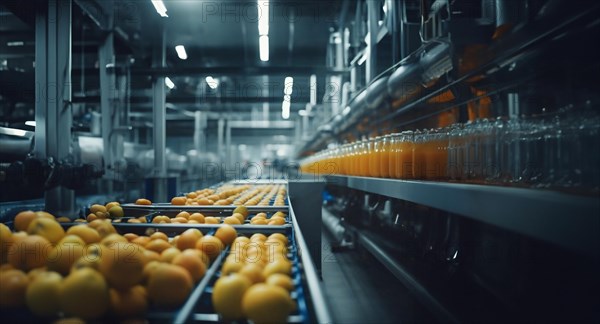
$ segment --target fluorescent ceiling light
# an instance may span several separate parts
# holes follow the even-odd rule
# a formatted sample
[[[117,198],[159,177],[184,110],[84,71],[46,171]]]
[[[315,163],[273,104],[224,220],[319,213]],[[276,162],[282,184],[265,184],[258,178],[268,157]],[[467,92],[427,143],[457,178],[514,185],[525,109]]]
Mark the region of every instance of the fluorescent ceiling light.
[[[216,89],[218,87],[219,83],[218,79],[215,79],[211,76],[207,76],[205,80],[206,80],[206,82],[211,89]]]
[[[286,77],[284,81],[284,91],[285,95],[291,95],[293,90],[293,78],[291,77]]]
[[[26,120],[25,125],[33,127],[36,127],[36,121],[30,120],[31,121],[27,121]]]
[[[282,118],[285,119],[289,119],[290,115],[291,102],[288,100],[284,100],[282,103]]]
[[[259,0],[258,3],[258,7],[257,5],[259,18],[258,25],[259,35],[263,36],[264,34],[265,36],[269,34],[269,22],[270,18],[269,7],[269,1],[267,0]]]
[[[7,46],[11,47],[20,46],[24,46],[24,42],[22,41],[10,41],[12,42],[7,42]]]
[[[168,17],[167,13],[166,15],[167,10],[162,0],[151,0],[151,1],[155,8],[158,14],[162,17]]]
[[[168,77],[166,77],[165,80],[165,84],[169,89],[173,89],[175,86],[175,85],[172,80]]]
[[[269,61],[269,37],[265,35],[259,37],[259,48],[260,60],[264,62]]]
[[[187,55],[185,48],[183,45],[176,45],[175,48],[179,58],[183,60],[186,60],[188,56]]]

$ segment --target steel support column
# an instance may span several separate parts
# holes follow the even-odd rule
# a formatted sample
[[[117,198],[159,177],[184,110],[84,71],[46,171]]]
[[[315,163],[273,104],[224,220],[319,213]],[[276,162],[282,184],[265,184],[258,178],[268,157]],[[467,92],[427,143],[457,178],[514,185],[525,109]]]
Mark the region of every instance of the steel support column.
[[[113,186],[113,182],[115,178],[114,162],[114,158],[113,154],[115,151],[114,141],[112,139],[114,127],[116,127],[115,108],[116,85],[114,71],[115,60],[114,53],[114,36],[112,31],[108,31],[98,50],[99,64],[100,86],[101,127],[102,131],[103,147],[103,154],[105,174],[104,178],[108,180],[107,185],[107,194],[112,194]],[[106,16],[108,25],[113,26],[113,19],[112,10],[110,10]],[[107,2],[107,7],[112,9],[112,2]]]
[[[154,200],[158,202],[167,202],[167,170],[165,150],[166,150],[166,111],[165,102],[166,98],[165,87],[165,76],[158,76],[154,78],[153,89],[153,137],[154,159],[154,175],[155,179],[154,190]],[[166,64],[166,59],[165,26],[161,22],[159,31],[160,39],[155,46],[153,61],[153,68],[164,68]]]
[[[34,154],[39,158],[53,157],[56,161],[68,158],[71,154],[71,130],[72,122],[71,99],[72,95],[71,82],[71,41],[72,4],[71,0],[49,0],[46,7],[36,12],[36,43],[35,56],[36,102],[35,117],[36,121]],[[45,207],[48,211],[60,216],[71,216],[75,214],[74,191],[61,187],[45,191]]]
[[[366,82],[367,84],[373,80],[377,74],[377,42],[379,30],[378,15],[379,17],[379,7],[378,9],[379,2],[371,0],[372,1],[367,1],[368,17],[368,21],[369,43],[367,49],[369,55],[368,59],[366,63]]]

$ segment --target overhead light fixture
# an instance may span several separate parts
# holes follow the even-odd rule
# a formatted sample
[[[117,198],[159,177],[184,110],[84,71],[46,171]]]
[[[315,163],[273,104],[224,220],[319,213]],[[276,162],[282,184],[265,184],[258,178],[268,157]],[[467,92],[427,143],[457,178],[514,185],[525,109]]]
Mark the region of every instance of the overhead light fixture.
[[[36,121],[32,120],[28,121],[27,122],[26,120],[25,125],[33,127],[36,127]]]
[[[264,62],[269,61],[269,40],[268,36],[269,32],[269,15],[270,17],[269,8],[269,0],[258,0],[257,6],[258,10],[259,19],[258,23],[259,41],[259,52],[260,60]]]
[[[183,60],[186,60],[188,56],[187,55],[185,48],[183,45],[176,45],[175,48],[179,58]]]
[[[285,119],[289,119],[290,115],[291,102],[288,100],[284,100],[282,103],[282,118]]]
[[[24,42],[22,41],[10,41],[12,42],[7,42],[7,46],[11,47],[20,46],[24,46]]]
[[[303,117],[308,115],[307,111],[304,109],[302,109],[298,111],[298,114]]]
[[[265,35],[259,37],[259,48],[260,60],[264,62],[269,61],[269,37]]]
[[[287,95],[291,95],[293,91],[293,78],[291,77],[286,77],[284,81],[284,94]]]
[[[269,24],[270,16],[269,9],[270,9],[268,0],[259,0],[258,3],[258,16],[259,14],[258,20],[258,27],[259,35],[268,35],[269,33]]]
[[[167,10],[162,0],[151,0],[151,1],[155,8],[158,14],[162,17],[168,17],[167,13],[166,15]]]
[[[168,77],[166,77],[165,80],[165,84],[169,89],[173,89],[175,86],[175,85],[172,80]]]
[[[211,89],[216,89],[218,87],[219,83],[218,79],[216,79],[211,76],[207,76],[205,80],[206,80],[206,82]]]

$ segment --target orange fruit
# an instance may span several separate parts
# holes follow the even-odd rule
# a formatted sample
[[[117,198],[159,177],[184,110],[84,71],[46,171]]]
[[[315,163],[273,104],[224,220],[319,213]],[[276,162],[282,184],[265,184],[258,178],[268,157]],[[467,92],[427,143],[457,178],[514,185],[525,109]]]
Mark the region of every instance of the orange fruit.
[[[222,276],[225,276],[230,274],[239,272],[245,264],[238,257],[237,260],[234,256],[234,258],[226,260],[223,265],[221,269]]]
[[[16,243],[25,238],[29,236],[26,231],[18,231],[20,232],[16,232],[12,233],[13,242]]]
[[[192,290],[193,284],[193,280],[187,271],[182,267],[170,264],[162,264],[152,271],[151,270],[147,288],[150,300],[158,307],[177,307],[183,304]]]
[[[183,211],[179,213],[176,215],[176,219],[178,217],[186,218],[184,219],[189,219],[191,215],[190,214],[189,212]]]
[[[176,245],[180,250],[191,249],[195,248],[197,242],[203,235],[201,231],[197,229],[191,228],[185,231],[181,234],[180,235]]]
[[[250,237],[250,241],[253,242],[263,242],[267,240],[267,237],[263,234],[259,233],[255,233]]]
[[[23,271],[15,269],[7,270],[0,272],[0,309],[11,308],[17,308],[23,306],[26,300],[25,298],[26,292],[29,282],[29,278]]]
[[[157,240],[152,240],[145,245],[145,249],[156,252],[157,253],[161,253],[165,250],[172,247],[172,245],[166,241],[161,239],[155,239]]]
[[[27,232],[30,235],[39,235],[45,238],[53,244],[55,244],[59,242],[65,234],[65,232],[61,225],[55,220],[53,219],[39,217],[33,220],[32,220],[28,227]]]
[[[197,199],[198,206],[199,205],[211,205],[211,203],[209,199],[205,198],[199,198],[201,199]]]
[[[108,211],[114,206],[120,206],[120,203],[115,201],[111,202],[110,202],[105,205],[106,209],[106,211]]]
[[[135,204],[140,205],[150,205],[153,203],[149,200],[144,198],[140,198],[136,200]]]
[[[135,239],[139,237],[139,235],[132,233],[127,233],[122,236],[126,238],[128,242],[131,242]]]
[[[7,262],[8,255],[8,251],[11,245],[14,244],[15,239],[10,229],[4,224],[0,223],[0,264]]]
[[[213,290],[212,299],[213,306],[217,313],[219,313],[224,321],[228,321],[242,319],[244,315],[242,308],[242,299],[247,290],[251,287],[252,283],[244,276],[237,274],[234,274],[220,277],[215,283]]]
[[[103,213],[107,212],[107,207],[103,205],[97,204],[92,204],[89,209],[90,213],[103,212]]]
[[[284,234],[280,233],[272,233],[268,238],[269,240],[274,239],[276,239],[280,241],[286,246],[289,244],[288,239]]]
[[[120,218],[124,216],[124,212],[122,207],[119,205],[114,205],[108,210],[109,216],[111,219]]]
[[[15,217],[14,220],[14,227],[16,231],[26,231],[29,225],[34,219],[38,218],[37,214],[33,211],[29,210],[25,211],[23,211],[18,213]]]
[[[243,247],[245,244],[250,243],[250,239],[248,237],[244,236],[238,236],[234,241],[231,248],[236,247],[234,248]]]
[[[66,314],[87,319],[93,319],[102,316],[107,310],[109,306],[109,288],[105,279],[100,273],[93,269],[89,268],[84,268],[71,272],[63,281],[59,296],[59,301],[61,308]]]
[[[173,237],[171,241],[170,242],[171,245],[175,247],[177,246],[180,235],[176,235],[178,236]]]
[[[206,266],[202,259],[196,254],[190,250],[186,250],[178,255],[173,259],[171,263],[182,267],[187,270],[191,277],[194,282],[199,281],[204,275],[206,271]]]
[[[238,206],[234,209],[232,214],[238,213],[243,215],[245,219],[247,216],[248,218],[249,212],[246,206],[241,205],[239,206]]]
[[[208,267],[210,263],[210,258],[203,252],[199,250],[195,249],[190,249],[183,251],[186,253],[191,253],[195,255]]]
[[[166,249],[161,253],[160,257],[160,261],[162,262],[169,263],[177,256],[181,254],[181,252],[179,249],[174,247],[169,247],[171,248]]]
[[[110,220],[106,219],[98,219],[89,223],[88,226],[89,226],[93,228],[99,233],[101,237],[105,237],[113,233],[117,233],[116,229],[115,229]]]
[[[249,320],[257,324],[266,323],[286,323],[289,315],[294,309],[295,305],[288,292],[282,287],[262,283],[251,286],[245,293],[242,300],[242,306],[243,312]]]
[[[234,213],[230,216],[237,218],[239,220],[240,224],[243,224],[245,220],[244,214],[243,216],[241,213]]]
[[[144,252],[145,260],[146,265],[148,262],[155,261],[160,261],[160,254],[154,251],[144,249],[143,254]]]
[[[12,245],[8,251],[8,261],[14,268],[26,271],[32,270],[32,269],[45,266],[47,257],[49,253],[53,248],[50,242],[44,237],[37,235],[30,235],[18,241]]]
[[[162,222],[166,223],[170,223],[171,222],[171,218],[169,218],[169,216],[162,215],[158,215],[152,219],[152,223],[156,224],[160,224]]]
[[[264,277],[267,278],[271,275],[277,273],[279,273],[287,275],[291,275],[292,269],[292,264],[288,260],[278,259],[280,260],[275,260],[272,262],[267,263],[262,272]]]
[[[241,224],[240,220],[237,217],[231,216],[224,218],[223,223],[233,225],[241,225]]]
[[[270,219],[267,224],[270,225],[283,225],[285,224],[285,220],[282,218],[275,217]]]
[[[203,252],[213,261],[221,252],[224,248],[222,241],[218,238],[214,236],[210,235],[206,235],[196,242],[196,248],[197,249]]]
[[[145,287],[141,285],[137,285],[129,289],[122,291],[114,289],[110,289],[109,293],[110,295],[110,308],[111,312],[119,317],[125,318],[130,317],[140,316],[144,315],[148,308],[147,296],[147,292]]]
[[[100,242],[101,240],[100,234],[93,228],[83,224],[81,225],[76,225],[71,227],[67,229],[66,234],[69,235],[76,235],[80,237],[86,244],[90,244]]]
[[[156,232],[152,234],[151,233],[150,238],[151,240],[155,240],[160,239],[168,242],[168,237],[165,233],[161,232]]]
[[[199,213],[194,213],[190,215],[189,220],[194,220],[198,222],[199,223],[203,223],[205,222],[205,218],[203,214]]]
[[[207,216],[209,217],[205,217],[205,223],[208,224],[218,224],[220,223],[220,219],[217,217]]]
[[[100,272],[104,275],[111,287],[121,290],[126,290],[140,283],[142,279],[145,262],[145,256],[142,250],[138,245],[131,243],[122,243],[118,242],[110,246],[102,248],[102,255],[99,267]]]
[[[48,271],[47,267],[39,267],[41,268],[36,268],[31,270],[27,273],[28,279],[29,277],[30,282],[34,280],[39,274],[44,273]]]
[[[141,246],[144,246],[150,242],[151,240],[149,237],[145,236],[141,236],[137,238],[136,238],[131,241],[131,243],[137,244]]]
[[[264,219],[260,218],[258,219],[252,219],[250,222],[251,225],[266,225],[269,223]]]
[[[45,317],[55,317],[60,311],[60,307],[59,296],[63,278],[59,273],[50,271],[45,271],[38,274],[29,284],[26,291],[26,304],[31,312],[38,316]]]
[[[129,243],[129,241],[124,237],[119,234],[113,233],[106,235],[101,241],[100,244],[109,247],[116,243],[120,242],[121,243]]]
[[[127,223],[142,223],[139,219],[135,219],[135,218],[133,219],[129,219],[128,218]]]
[[[273,285],[281,287],[291,292],[294,288],[294,284],[292,278],[287,275],[279,273],[276,273],[271,275],[266,278],[265,283],[269,285]]]
[[[171,220],[172,223],[187,223],[188,221],[188,219],[183,217],[176,217]]]
[[[186,197],[174,197],[173,199],[172,197],[171,204],[174,205],[185,205],[187,201]]]
[[[98,219],[98,217],[94,214],[90,213],[92,214],[90,214],[86,217],[86,221],[90,223],[93,221]]]
[[[47,257],[47,263],[48,270],[57,272],[63,275],[68,274],[74,262],[84,255],[85,242],[79,237],[75,235],[67,235],[51,250]]]
[[[143,277],[142,282],[145,286],[147,284],[150,276],[152,272],[158,268],[160,266],[164,265],[164,263],[163,263],[158,260],[152,260],[147,263],[144,268],[143,273]]]
[[[214,236],[218,238],[222,241],[224,245],[230,245],[235,240],[237,236],[237,232],[235,228],[233,226],[225,224],[218,228],[215,233]]]
[[[247,277],[253,284],[261,282],[264,282],[265,278],[263,274],[263,270],[261,266],[260,266],[255,263],[246,263],[238,272],[238,273]]]

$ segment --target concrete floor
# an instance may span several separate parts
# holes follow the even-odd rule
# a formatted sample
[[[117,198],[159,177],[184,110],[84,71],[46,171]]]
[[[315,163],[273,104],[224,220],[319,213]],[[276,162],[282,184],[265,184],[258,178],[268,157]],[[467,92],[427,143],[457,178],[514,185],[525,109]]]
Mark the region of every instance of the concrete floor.
[[[332,237],[324,229],[322,235],[322,263],[323,289],[330,308],[334,323],[411,323],[432,322],[436,321],[427,312],[383,265],[366,252],[359,250],[348,250],[341,252],[331,252]]]

